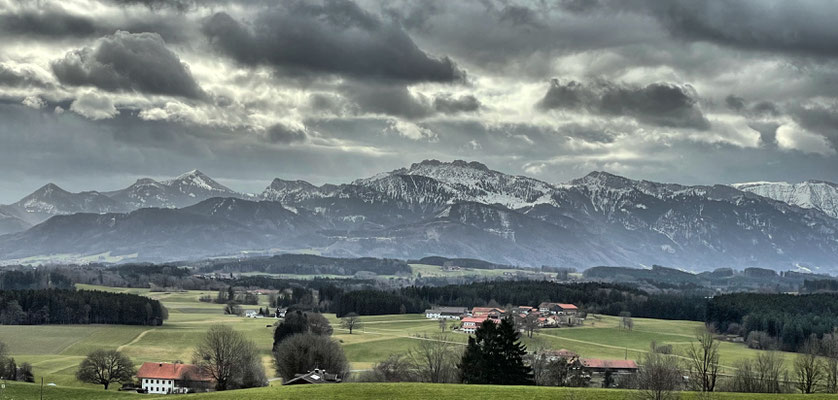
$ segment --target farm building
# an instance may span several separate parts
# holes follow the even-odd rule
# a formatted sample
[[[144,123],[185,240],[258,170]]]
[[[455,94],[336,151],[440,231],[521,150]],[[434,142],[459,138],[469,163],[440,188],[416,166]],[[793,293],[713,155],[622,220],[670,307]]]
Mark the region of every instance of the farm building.
[[[431,319],[460,319],[468,313],[468,309],[464,307],[446,307],[444,306],[426,310],[425,311],[426,318]]]
[[[148,393],[161,394],[182,394],[208,391],[212,388],[213,378],[204,372],[197,366],[189,364],[175,363],[166,363],[144,362],[137,373],[137,377],[141,383],[141,387]]]
[[[340,383],[342,380],[338,374],[328,374],[325,370],[315,369],[305,374],[297,374],[295,378],[291,379],[286,382],[283,382],[283,385],[312,384]]]

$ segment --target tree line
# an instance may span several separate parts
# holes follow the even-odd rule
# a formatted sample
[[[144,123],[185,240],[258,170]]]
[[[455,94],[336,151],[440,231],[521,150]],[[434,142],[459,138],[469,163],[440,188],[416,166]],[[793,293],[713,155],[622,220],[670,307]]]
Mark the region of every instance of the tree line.
[[[838,294],[823,293],[804,295],[744,293],[736,293],[716,296],[708,302],[706,322],[713,324],[721,331],[740,335],[747,338],[748,345],[755,348],[768,349],[779,349],[789,351],[798,351],[811,336],[821,338],[826,334],[832,333],[838,326]]]
[[[381,258],[364,257],[360,258],[340,258],[301,254],[284,254],[270,257],[259,257],[240,260],[223,260],[213,262],[199,268],[201,273],[220,272],[261,272],[275,274],[330,275],[337,275],[350,276],[363,271],[370,272],[380,275],[410,275],[412,270],[408,263],[402,260]]]
[[[137,325],[161,325],[168,316],[167,309],[158,301],[139,295],[98,291],[51,289],[34,290],[0,291],[0,324],[7,325],[75,324],[114,324]]]
[[[700,296],[665,294],[650,294],[638,289],[617,284],[593,282],[579,283],[558,283],[546,281],[489,281],[436,287],[416,286],[390,290],[379,290],[369,289],[353,291],[331,290],[325,298],[321,292],[321,300],[329,300],[331,305],[328,310],[340,316],[353,312],[363,315],[376,315],[402,313],[418,313],[434,305],[473,307],[491,304],[499,305],[507,304],[536,306],[542,302],[559,302],[576,304],[588,312],[618,316],[622,312],[629,312],[636,317],[704,321],[707,300]]]

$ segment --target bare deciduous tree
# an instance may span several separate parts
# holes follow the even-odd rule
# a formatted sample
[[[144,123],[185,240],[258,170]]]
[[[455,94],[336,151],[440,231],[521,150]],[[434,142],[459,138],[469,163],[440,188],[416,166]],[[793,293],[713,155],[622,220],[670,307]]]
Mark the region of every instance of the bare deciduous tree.
[[[675,391],[679,389],[682,378],[681,372],[678,367],[678,363],[674,356],[661,354],[651,351],[644,356],[641,367],[638,371],[636,375],[637,396],[645,400],[666,400],[676,398]]]
[[[259,382],[259,375],[264,376],[264,371],[258,356],[253,343],[227,325],[213,325],[208,331],[201,342],[199,342],[193,354],[193,362],[200,367],[216,381],[216,391],[245,387],[262,386],[267,382]]]
[[[404,354],[392,354],[386,359],[375,364],[372,369],[361,374],[358,380],[364,382],[415,382],[420,380],[413,364],[409,358]]]
[[[825,357],[824,364],[824,391],[828,393],[838,393],[838,334],[834,333],[826,334],[821,338],[821,354]]]
[[[354,329],[360,329],[364,326],[357,313],[350,313],[341,318],[341,327],[348,330],[351,335]]]
[[[626,311],[620,313],[621,320],[620,322],[620,326],[625,329],[629,331],[633,330],[633,321],[631,317],[631,313]]]
[[[426,335],[419,338],[417,345],[409,351],[408,356],[415,367],[422,381],[434,383],[448,383],[455,382],[457,377],[457,371],[456,364],[461,355],[461,350],[458,345],[452,343],[446,333],[435,338],[430,337]]]
[[[796,386],[802,393],[807,394],[814,393],[819,387],[824,376],[823,366],[818,358],[819,346],[817,337],[813,337],[806,341],[797,356],[794,363],[794,371],[796,378]]]
[[[520,325],[523,329],[527,336],[527,337],[532,338],[535,332],[536,332],[540,329],[540,325],[538,319],[538,315],[531,313],[520,319]]]
[[[696,332],[696,342],[692,343],[686,352],[688,370],[691,378],[690,380],[696,390],[704,392],[711,392],[715,390],[719,368],[719,343],[715,338],[712,333],[705,329],[702,329]]]
[[[118,382],[130,381],[135,373],[133,362],[127,356],[116,350],[96,350],[88,355],[80,364],[76,376],[79,381],[95,384],[102,384],[106,391],[111,383]]]
[[[730,390],[738,392],[757,393],[782,393],[781,377],[786,373],[783,367],[783,358],[774,352],[763,352],[757,356],[756,360],[747,360],[736,363],[736,368],[730,383]]]
[[[438,324],[442,333],[444,333],[447,327],[447,320],[444,318],[439,318],[438,320]]]

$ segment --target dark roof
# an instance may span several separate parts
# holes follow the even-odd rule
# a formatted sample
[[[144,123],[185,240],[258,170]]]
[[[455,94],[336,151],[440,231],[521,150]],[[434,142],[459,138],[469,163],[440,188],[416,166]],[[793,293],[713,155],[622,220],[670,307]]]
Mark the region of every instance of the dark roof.
[[[282,383],[284,385],[307,384],[339,383],[343,381],[338,374],[330,374],[323,370],[316,369],[305,374],[296,374],[295,378]]]
[[[638,367],[634,360],[614,360],[592,359],[579,359],[579,360],[583,367],[590,368],[618,369],[637,369]]]

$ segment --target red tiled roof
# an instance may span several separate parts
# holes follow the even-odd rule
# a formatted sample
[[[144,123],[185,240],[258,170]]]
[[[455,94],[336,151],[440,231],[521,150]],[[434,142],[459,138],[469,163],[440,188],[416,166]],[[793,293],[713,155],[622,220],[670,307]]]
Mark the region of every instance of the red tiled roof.
[[[464,322],[469,322],[482,323],[488,319],[488,316],[484,316],[480,317],[467,317],[462,319],[461,322],[466,323]]]
[[[138,379],[162,379],[179,380],[202,381],[213,381],[212,377],[205,374],[197,366],[189,364],[158,363],[150,362],[145,362],[140,368],[137,373]]]
[[[577,306],[576,306],[572,304],[567,304],[559,303],[557,304],[560,308],[565,309],[578,309]]]
[[[638,367],[634,360],[614,360],[592,359],[580,359],[581,364],[585,367],[590,368],[601,368],[624,369],[637,369]]]

